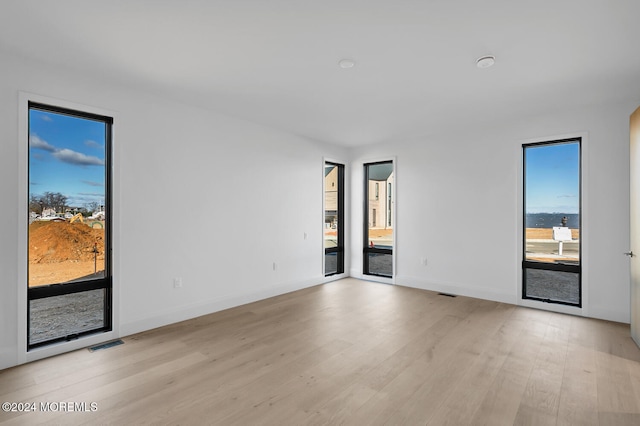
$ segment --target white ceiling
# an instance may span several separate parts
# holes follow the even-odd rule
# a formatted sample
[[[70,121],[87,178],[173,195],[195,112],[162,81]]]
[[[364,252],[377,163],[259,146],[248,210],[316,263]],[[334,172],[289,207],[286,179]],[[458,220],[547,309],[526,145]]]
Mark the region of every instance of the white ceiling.
[[[320,141],[350,146],[417,137],[465,125],[505,121],[595,103],[640,100],[640,0],[319,0],[58,0],[54,1],[6,0],[0,1],[0,50],[93,74],[102,79],[152,91],[166,97],[257,122]],[[486,54],[496,55],[496,66],[484,70],[476,69],[475,59]],[[343,57],[355,60],[355,67],[343,70],[337,64]]]

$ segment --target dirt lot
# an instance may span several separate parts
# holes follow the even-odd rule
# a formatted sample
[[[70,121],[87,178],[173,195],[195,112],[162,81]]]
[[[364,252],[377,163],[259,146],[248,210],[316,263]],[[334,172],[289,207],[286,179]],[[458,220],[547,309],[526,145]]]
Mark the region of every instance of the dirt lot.
[[[93,274],[95,270],[99,271],[104,270],[104,228],[94,228],[79,222],[74,223],[51,221],[35,221],[29,227],[29,286],[36,286],[64,282]],[[94,267],[94,258],[96,262]]]
[[[526,239],[553,239],[553,230],[550,228],[526,228]],[[392,235],[393,231],[392,229],[369,229],[369,236],[378,238]],[[579,239],[579,229],[572,229],[572,239]],[[325,231],[328,236],[330,234]]]
[[[526,239],[553,239],[553,230],[550,228],[526,228]],[[579,229],[571,229],[572,237],[574,239],[579,239]]]
[[[393,229],[384,229],[370,228],[369,231],[369,237],[372,238],[377,238],[388,237],[393,235]]]
[[[553,230],[550,228],[526,228],[526,240],[553,240]],[[546,262],[554,262],[559,260],[558,257],[536,256],[531,255],[533,254],[528,254],[526,259],[530,260]],[[578,229],[571,229],[572,237],[575,240],[579,239],[580,235]],[[567,259],[574,260],[573,256],[567,258],[563,258],[565,262]]]
[[[34,286],[65,282],[93,274],[95,270],[99,271],[104,270],[104,228],[92,228],[85,224],[79,223],[44,221],[32,222],[29,228],[29,286]],[[526,228],[526,239],[552,239],[552,229],[542,228]],[[383,237],[391,235],[393,231],[389,229],[370,229],[370,237]],[[572,238],[579,239],[579,230],[572,228]],[[325,230],[325,234],[335,236],[336,230]],[[94,245],[97,249],[97,261],[94,266]]]

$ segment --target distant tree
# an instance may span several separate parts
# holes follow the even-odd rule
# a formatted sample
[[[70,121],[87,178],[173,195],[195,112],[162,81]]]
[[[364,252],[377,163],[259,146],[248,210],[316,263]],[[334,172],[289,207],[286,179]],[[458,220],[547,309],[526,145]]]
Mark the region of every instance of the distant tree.
[[[37,196],[33,194],[31,194],[29,200],[29,211],[33,212],[39,215],[41,215],[44,206],[40,198],[40,196]]]
[[[94,201],[92,202],[85,203],[85,208],[89,214],[91,214],[99,210],[100,204],[97,202]]]
[[[44,197],[49,208],[53,209],[57,212],[63,212],[67,206],[68,198],[62,194],[58,192],[54,193],[49,192],[45,192]]]
[[[67,206],[68,197],[58,192],[54,193],[48,191],[41,195],[31,195],[30,198],[29,206],[31,210],[41,215],[43,209],[52,209],[59,213],[63,212]]]

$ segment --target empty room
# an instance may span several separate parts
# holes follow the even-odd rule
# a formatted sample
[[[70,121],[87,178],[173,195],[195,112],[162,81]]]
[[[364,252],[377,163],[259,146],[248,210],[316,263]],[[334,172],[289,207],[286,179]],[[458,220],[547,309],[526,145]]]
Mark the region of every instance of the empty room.
[[[370,1],[146,0],[8,0],[0,2],[0,291],[0,424],[136,424],[305,425],[309,424],[510,425],[639,425],[640,421],[640,143],[640,2],[632,0],[501,1],[374,0]]]

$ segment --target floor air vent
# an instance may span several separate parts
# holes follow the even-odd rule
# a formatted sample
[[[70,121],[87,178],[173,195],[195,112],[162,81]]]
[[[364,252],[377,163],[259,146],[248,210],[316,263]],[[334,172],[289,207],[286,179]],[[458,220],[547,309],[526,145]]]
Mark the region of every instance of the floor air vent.
[[[94,352],[100,350],[106,349],[123,344],[125,343],[120,339],[119,339],[112,341],[101,344],[88,348],[89,352]]]

